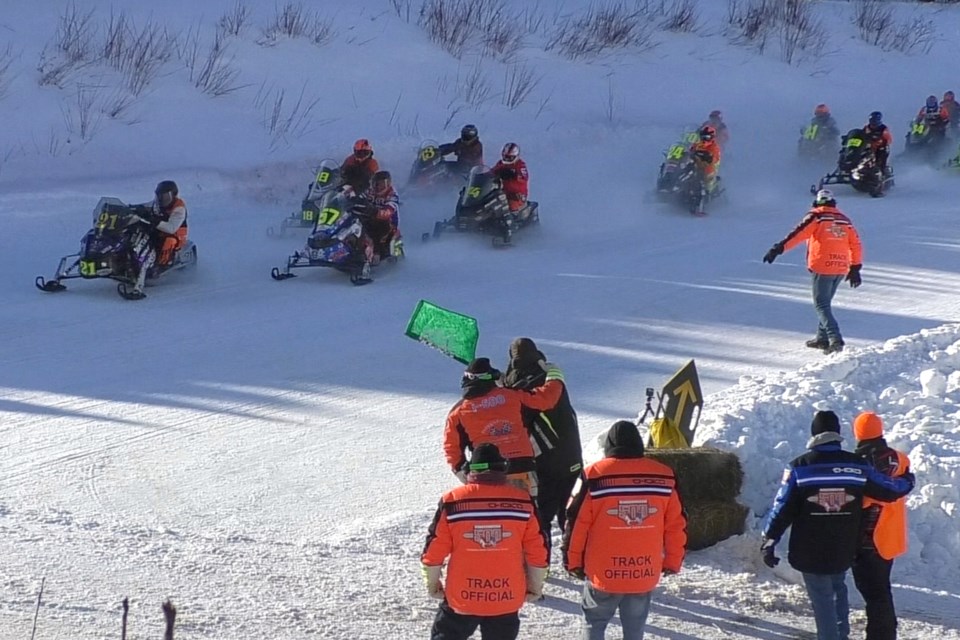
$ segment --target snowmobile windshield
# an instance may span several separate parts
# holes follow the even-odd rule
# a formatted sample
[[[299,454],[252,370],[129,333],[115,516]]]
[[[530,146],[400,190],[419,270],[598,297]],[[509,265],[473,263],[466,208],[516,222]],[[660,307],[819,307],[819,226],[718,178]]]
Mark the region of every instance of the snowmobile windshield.
[[[479,165],[472,168],[469,173],[468,182],[461,195],[461,205],[467,207],[475,206],[483,202],[495,191],[499,188],[498,182],[489,168],[483,165]]]
[[[314,209],[314,232],[334,231],[351,218],[350,209],[353,202],[352,198],[340,191],[331,190],[324,193],[320,200],[313,203]]]
[[[137,216],[142,218],[151,215],[146,207],[131,207],[116,198],[105,197],[100,199],[93,212],[93,228],[98,235],[118,235],[127,227],[138,222]]]
[[[440,154],[439,145],[436,141],[430,140],[425,140],[421,145],[418,152],[417,161],[421,166],[431,166],[437,164],[442,160],[442,156]]]
[[[314,190],[325,191],[332,189],[340,185],[340,170],[339,165],[335,160],[329,159],[323,159],[317,169],[313,188]]]

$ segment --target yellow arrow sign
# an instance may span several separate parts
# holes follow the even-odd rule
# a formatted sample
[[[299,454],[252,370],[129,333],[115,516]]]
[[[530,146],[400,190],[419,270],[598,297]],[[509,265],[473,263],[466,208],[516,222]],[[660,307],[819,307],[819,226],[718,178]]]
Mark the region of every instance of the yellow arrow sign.
[[[675,424],[682,424],[681,420],[685,412],[688,401],[695,405],[700,401],[695,390],[692,380],[688,379],[683,382],[673,393],[678,399],[676,410],[673,417]]]

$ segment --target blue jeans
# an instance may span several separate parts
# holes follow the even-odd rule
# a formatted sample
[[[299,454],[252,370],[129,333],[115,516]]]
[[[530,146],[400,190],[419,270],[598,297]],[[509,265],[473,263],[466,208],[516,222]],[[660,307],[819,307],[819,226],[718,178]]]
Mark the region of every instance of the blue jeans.
[[[593,587],[589,582],[585,582],[583,596],[582,608],[584,616],[583,640],[604,640],[606,627],[619,607],[619,610],[624,640],[642,640],[651,602],[651,592],[643,594],[615,594],[607,593]]]
[[[817,631],[817,640],[849,640],[849,609],[848,594],[845,580],[846,572],[837,574],[817,574],[803,573],[803,579],[813,609]]]
[[[841,341],[842,339],[837,322],[831,310],[831,303],[839,285],[845,277],[841,275],[832,276],[813,273],[812,286],[814,305],[819,321],[819,325],[816,336],[818,340],[825,342],[830,341]]]

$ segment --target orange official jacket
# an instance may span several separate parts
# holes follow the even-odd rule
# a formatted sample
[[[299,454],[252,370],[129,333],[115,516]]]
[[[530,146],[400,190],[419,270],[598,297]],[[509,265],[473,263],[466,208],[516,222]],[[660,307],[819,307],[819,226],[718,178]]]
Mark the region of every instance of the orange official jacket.
[[[848,273],[850,265],[862,265],[862,246],[858,233],[849,219],[835,207],[821,206],[811,209],[796,228],[787,235],[783,242],[785,251],[792,249],[802,242],[807,240],[807,266],[810,271],[820,275],[844,275]]]
[[[907,551],[907,521],[906,498],[901,498],[893,502],[882,502],[866,496],[863,500],[864,511],[876,505],[880,510],[873,533],[873,542],[880,556],[885,559],[890,560],[903,554]],[[890,449],[896,454],[896,464],[891,466],[893,471],[890,475],[894,477],[902,476],[910,470],[909,458],[902,452]]]
[[[567,514],[568,527],[564,534],[563,549],[564,566],[569,571],[581,569],[594,587],[607,593],[636,594],[651,592],[658,584],[663,568],[676,572],[680,570],[685,553],[686,535],[686,521],[677,491],[674,473],[668,466],[648,458],[606,458],[586,468],[586,480],[572,500]]]
[[[540,527],[532,499],[526,492],[505,484],[481,484],[473,480],[444,494],[430,528],[421,561],[425,566],[441,566],[449,557],[444,588],[445,600],[455,612],[465,615],[494,616],[516,613],[522,607],[527,589],[525,566],[544,568],[548,565],[547,541]]]
[[[498,387],[481,396],[465,398],[459,401],[448,414],[443,435],[443,447],[446,460],[455,474],[466,461],[465,448],[473,449],[484,443],[496,444],[503,457],[512,462],[517,459],[528,459],[529,470],[511,463],[510,472],[532,471],[534,467],[534,450],[522,417],[522,407],[545,411],[554,407],[561,396],[564,384],[558,380],[550,380],[544,386],[528,391]]]

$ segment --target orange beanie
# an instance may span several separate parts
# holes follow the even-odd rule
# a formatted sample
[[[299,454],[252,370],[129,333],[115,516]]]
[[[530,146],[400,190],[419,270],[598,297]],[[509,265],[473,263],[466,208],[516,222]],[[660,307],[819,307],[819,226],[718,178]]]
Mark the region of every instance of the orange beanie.
[[[870,411],[859,414],[855,419],[853,425],[854,435],[858,441],[868,440],[878,438],[883,435],[883,426],[881,418],[875,413]]]

